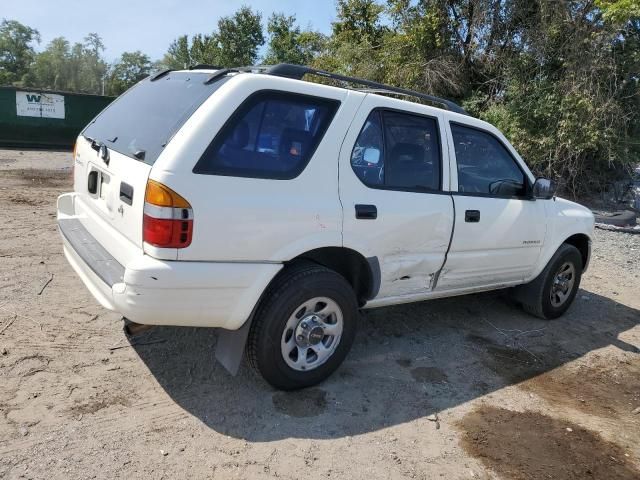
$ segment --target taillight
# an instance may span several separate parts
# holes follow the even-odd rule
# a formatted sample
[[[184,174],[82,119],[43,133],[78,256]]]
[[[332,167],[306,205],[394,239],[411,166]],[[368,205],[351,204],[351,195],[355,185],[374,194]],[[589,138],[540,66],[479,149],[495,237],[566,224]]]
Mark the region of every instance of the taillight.
[[[148,180],[146,188],[143,221],[143,241],[154,246],[164,248],[184,248],[190,245],[193,232],[193,212],[190,204],[183,197],[159,182]]]

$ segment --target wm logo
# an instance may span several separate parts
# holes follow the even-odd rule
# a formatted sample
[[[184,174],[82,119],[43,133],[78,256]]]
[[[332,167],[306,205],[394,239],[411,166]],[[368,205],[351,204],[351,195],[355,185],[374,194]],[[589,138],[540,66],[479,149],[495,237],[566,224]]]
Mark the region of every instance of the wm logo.
[[[41,95],[30,94],[26,94],[27,100],[30,103],[40,103],[41,99]]]

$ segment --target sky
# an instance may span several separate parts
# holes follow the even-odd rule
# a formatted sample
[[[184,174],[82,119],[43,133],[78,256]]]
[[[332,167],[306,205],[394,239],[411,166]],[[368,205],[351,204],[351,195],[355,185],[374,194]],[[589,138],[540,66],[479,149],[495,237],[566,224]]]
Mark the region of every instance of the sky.
[[[63,36],[73,43],[81,41],[90,32],[98,33],[102,38],[106,48],[104,55],[107,61],[113,62],[122,52],[140,50],[156,60],[162,57],[173,40],[182,34],[210,33],[216,28],[218,18],[232,14],[244,4],[261,12],[266,34],[266,20],[273,11],[296,16],[298,25],[329,33],[332,22],[335,18],[335,0],[182,0],[0,0],[0,18],[16,20],[38,30],[41,35],[41,43],[36,49],[41,50],[55,37]]]

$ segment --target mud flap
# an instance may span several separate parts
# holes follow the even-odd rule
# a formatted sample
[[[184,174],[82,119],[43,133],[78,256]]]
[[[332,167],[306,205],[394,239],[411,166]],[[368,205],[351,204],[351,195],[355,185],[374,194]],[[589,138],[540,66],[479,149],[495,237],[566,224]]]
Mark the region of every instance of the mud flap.
[[[232,330],[220,329],[215,352],[215,359],[233,376],[237,375],[244,353],[246,343],[253,318],[252,314],[249,319],[237,330]]]

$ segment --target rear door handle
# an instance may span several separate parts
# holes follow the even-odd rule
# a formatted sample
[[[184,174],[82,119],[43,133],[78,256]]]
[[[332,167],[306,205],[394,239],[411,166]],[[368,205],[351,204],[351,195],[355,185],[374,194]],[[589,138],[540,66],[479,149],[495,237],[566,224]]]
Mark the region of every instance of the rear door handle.
[[[377,207],[374,205],[370,205],[356,204],[355,207],[356,219],[367,219],[372,220],[377,218]]]
[[[480,220],[480,211],[478,210],[466,210],[465,213],[465,222],[474,223],[478,223]]]

